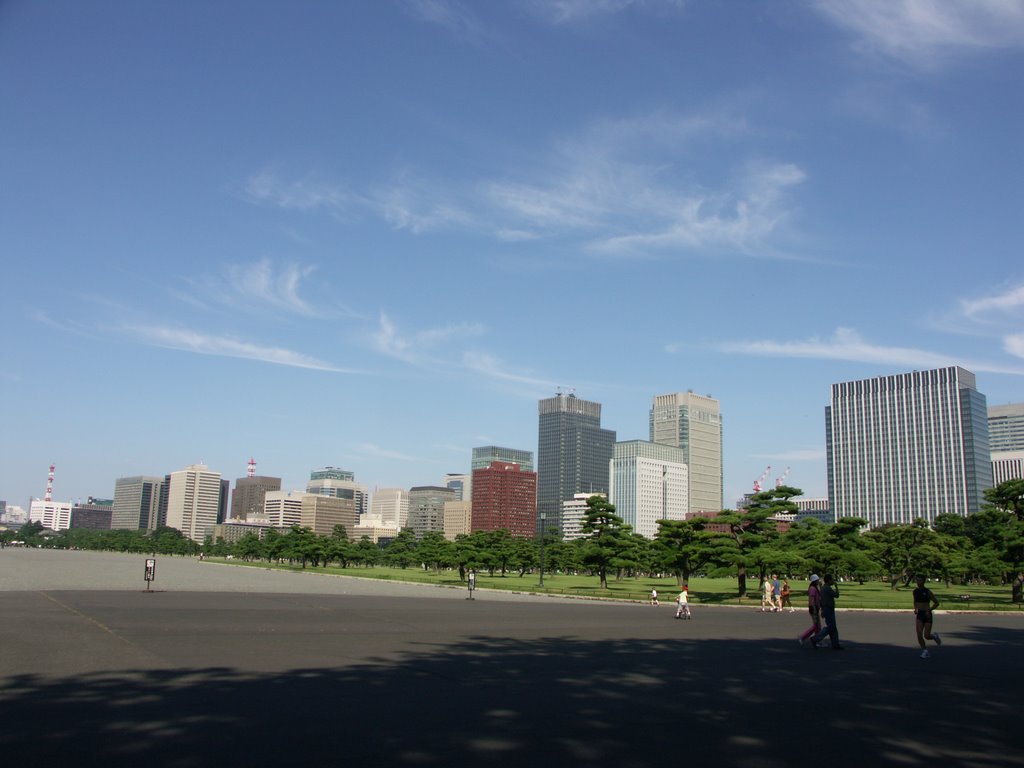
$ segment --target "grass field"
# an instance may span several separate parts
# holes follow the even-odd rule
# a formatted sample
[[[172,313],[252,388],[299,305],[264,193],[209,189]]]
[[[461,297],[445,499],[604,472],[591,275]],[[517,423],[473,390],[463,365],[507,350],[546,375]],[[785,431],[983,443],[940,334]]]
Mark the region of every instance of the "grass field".
[[[657,588],[661,602],[673,602],[678,590],[675,578],[627,578],[620,581],[609,580],[608,589],[601,590],[597,577],[545,574],[544,586],[540,588],[537,574],[527,574],[521,577],[516,573],[490,576],[484,571],[476,576],[476,588],[494,589],[604,599],[647,601],[651,590]],[[1020,611],[1023,606],[1011,603],[1010,587],[946,585],[940,582],[930,582],[929,586],[941,603],[940,610],[985,610]],[[839,607],[850,609],[912,609],[912,586],[892,590],[887,582],[846,582],[839,585],[840,592]],[[314,568],[306,567],[307,571],[353,577],[431,584],[467,589],[466,583],[460,580],[457,571],[443,571],[437,574],[418,568],[405,569],[385,567]],[[760,597],[756,575],[747,581],[748,594],[746,598],[738,598],[736,578],[692,578],[689,583],[691,603],[701,604],[760,606]],[[805,609],[808,581],[790,580],[793,607]],[[229,564],[287,570],[302,570],[300,566],[231,560]],[[969,600],[961,599],[961,595],[971,595]]]

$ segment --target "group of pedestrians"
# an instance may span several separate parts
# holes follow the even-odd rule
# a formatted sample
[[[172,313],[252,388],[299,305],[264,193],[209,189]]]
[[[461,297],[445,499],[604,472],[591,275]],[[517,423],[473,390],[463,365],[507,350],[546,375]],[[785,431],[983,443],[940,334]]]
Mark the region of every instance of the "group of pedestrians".
[[[831,575],[826,574],[823,581],[817,574],[812,574],[808,590],[808,610],[813,624],[797,639],[801,646],[809,641],[814,649],[827,635],[832,650],[845,650],[840,643],[835,610],[839,592],[838,586]]]
[[[842,651],[836,619],[836,602],[839,597],[839,587],[832,575],[826,574],[823,579],[817,574],[812,574],[807,592],[808,611],[811,618],[811,626],[798,637],[798,642],[802,646],[809,642],[815,650],[827,636],[831,650]],[[926,642],[930,640],[938,646],[942,643],[940,635],[932,631],[933,621],[933,612],[940,604],[932,591],[925,586],[925,578],[919,575],[916,579],[917,588],[912,592],[918,643],[921,649],[920,658],[925,659],[930,658]],[[790,601],[791,590],[788,580],[773,575],[763,581],[761,611],[782,612],[786,606],[791,613],[794,609]],[[691,619],[688,595],[688,585],[684,585],[676,599],[675,619]],[[657,591],[652,589],[650,597],[651,605],[659,605]]]
[[[778,576],[773,574],[765,579],[762,585],[761,612],[781,612],[788,607],[788,612],[795,612],[791,602],[791,589],[787,578],[780,581]]]
[[[808,590],[808,610],[813,624],[799,636],[798,641],[801,646],[808,642],[815,648],[827,635],[832,650],[845,650],[840,643],[836,619],[836,601],[839,597],[839,589],[832,576],[827,574],[822,581],[817,574],[811,574]],[[933,621],[933,612],[940,604],[932,591],[925,586],[925,578],[917,575],[916,582],[917,586],[913,592],[913,602],[918,643],[921,649],[920,658],[925,659],[931,658],[925,641],[932,640],[938,647],[942,642],[940,635],[932,631]]]

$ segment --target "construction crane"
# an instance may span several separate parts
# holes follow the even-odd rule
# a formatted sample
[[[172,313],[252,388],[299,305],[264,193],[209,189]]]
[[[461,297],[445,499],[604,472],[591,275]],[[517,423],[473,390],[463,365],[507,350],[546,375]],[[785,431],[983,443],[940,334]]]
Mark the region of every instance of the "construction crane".
[[[754,481],[753,488],[753,492],[761,492],[762,490],[763,483],[766,479],[770,473],[771,469],[771,465],[768,465],[762,474],[758,479]]]
[[[781,487],[784,483],[790,472],[790,467],[787,467],[784,472],[780,477],[776,478],[776,488]]]

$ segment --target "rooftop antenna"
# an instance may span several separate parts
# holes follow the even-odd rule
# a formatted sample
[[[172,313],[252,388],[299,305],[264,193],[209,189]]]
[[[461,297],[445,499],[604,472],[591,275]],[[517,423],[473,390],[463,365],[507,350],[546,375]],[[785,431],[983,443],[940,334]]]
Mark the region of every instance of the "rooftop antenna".
[[[247,473],[247,477],[251,478],[255,477],[256,471],[256,462],[254,458],[250,457],[248,464]]]

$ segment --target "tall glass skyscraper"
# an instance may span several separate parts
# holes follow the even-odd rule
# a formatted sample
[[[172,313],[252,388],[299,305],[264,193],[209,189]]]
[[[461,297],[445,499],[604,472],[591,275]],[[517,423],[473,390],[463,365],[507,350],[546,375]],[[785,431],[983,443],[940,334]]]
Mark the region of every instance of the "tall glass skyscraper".
[[[688,471],[689,492],[688,507],[690,512],[719,512],[723,509],[724,483],[723,460],[723,423],[718,400],[688,391],[655,396],[649,416],[650,442],[681,448]]]
[[[834,384],[831,389],[831,404],[826,407],[826,439],[829,500],[837,518],[856,516],[866,518],[872,527],[888,524],[908,524],[919,518],[932,522],[938,514],[968,515],[981,509],[984,490],[992,485],[986,398],[976,389],[975,374],[957,366]]]
[[[561,530],[561,506],[563,501],[570,500],[578,493],[608,493],[610,461],[613,457],[616,431],[601,428],[601,407],[599,403],[579,399],[573,394],[560,393],[554,397],[539,401],[539,434],[537,460],[537,511],[546,515],[545,527],[549,530]]]

